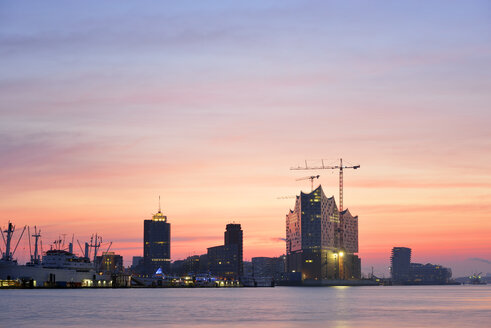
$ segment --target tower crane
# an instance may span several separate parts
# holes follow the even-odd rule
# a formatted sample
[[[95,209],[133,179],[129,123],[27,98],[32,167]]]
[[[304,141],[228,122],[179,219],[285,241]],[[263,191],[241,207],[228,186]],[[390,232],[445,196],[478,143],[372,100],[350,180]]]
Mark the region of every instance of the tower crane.
[[[297,179],[296,180],[296,181],[307,180],[311,180],[311,188],[313,192],[313,183],[314,179],[319,179],[320,175],[315,175],[317,176],[309,176]]]
[[[360,168],[360,165],[348,166],[344,165],[341,157],[339,165],[331,166],[326,166],[323,159],[320,161],[322,162],[321,166],[309,166],[305,160],[305,167],[301,166],[295,167],[291,167],[290,170],[310,170],[333,169],[339,169],[339,212],[343,211],[343,169],[356,169]],[[312,186],[313,184],[313,177],[317,176],[307,177],[308,179],[312,178]],[[300,180],[305,178],[301,178]]]

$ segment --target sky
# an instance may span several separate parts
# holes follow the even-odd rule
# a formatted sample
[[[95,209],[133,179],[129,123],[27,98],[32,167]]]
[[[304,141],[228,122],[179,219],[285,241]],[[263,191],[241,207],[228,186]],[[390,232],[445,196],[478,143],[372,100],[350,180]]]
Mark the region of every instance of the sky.
[[[244,230],[244,258],[285,254],[285,216],[296,201],[287,197],[310,191],[310,181],[296,179],[318,173],[326,195],[338,197],[337,171],[293,171],[289,168],[308,161],[313,164],[322,159],[334,164],[341,157],[346,164],[361,164],[360,170],[346,170],[344,178],[344,207],[359,218],[359,246],[363,272],[388,276],[390,252],[395,245],[413,248],[413,262],[441,264],[452,268],[455,277],[491,269],[491,2],[485,1],[25,1],[0,1],[0,226],[15,222],[19,235],[23,225],[40,227],[45,250],[59,236],[84,242],[94,233],[100,233],[109,249],[123,255],[128,266],[133,256],[142,255],[143,222],[158,210],[158,197],[172,227],[172,260],[206,252],[206,248],[222,244],[226,223],[239,222]],[[21,261],[29,256],[28,243],[23,241],[16,252]]]

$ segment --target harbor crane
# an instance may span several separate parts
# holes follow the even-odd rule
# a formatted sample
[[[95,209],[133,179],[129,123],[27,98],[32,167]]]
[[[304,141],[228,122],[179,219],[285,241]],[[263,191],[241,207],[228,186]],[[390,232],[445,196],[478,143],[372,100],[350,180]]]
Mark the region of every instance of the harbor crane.
[[[290,170],[313,170],[332,169],[334,170],[339,169],[339,211],[342,212],[343,210],[343,169],[356,169],[360,168],[360,165],[356,165],[350,166],[343,165],[343,161],[341,157],[339,165],[329,166],[325,165],[323,158],[321,161],[321,166],[309,166],[305,160],[305,167],[301,166],[295,167],[291,167]],[[313,185],[313,178],[312,183]],[[307,177],[310,178],[312,177]]]
[[[296,181],[307,180],[311,180],[311,189],[313,192],[313,183],[314,179],[319,179],[320,175],[315,175],[317,176],[309,176],[297,179],[296,180]]]

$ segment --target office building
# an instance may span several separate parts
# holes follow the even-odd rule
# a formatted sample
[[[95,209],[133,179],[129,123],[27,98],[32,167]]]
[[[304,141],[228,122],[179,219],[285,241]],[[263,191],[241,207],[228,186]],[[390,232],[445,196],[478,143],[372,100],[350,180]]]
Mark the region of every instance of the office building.
[[[200,270],[200,256],[198,255],[192,255],[194,256],[190,256],[183,260],[177,260],[171,263],[172,274],[177,275],[195,275],[199,273],[201,273]],[[202,272],[206,274],[207,271]]]
[[[391,260],[391,269],[392,283],[398,285],[436,285],[452,283],[451,279],[452,275],[451,269],[439,265],[429,264],[411,263],[411,248],[403,247],[395,247],[392,249]]]
[[[233,224],[227,224],[225,233],[224,234],[224,245],[212,247],[208,248],[207,255],[208,267],[211,274],[219,276],[226,279],[233,279],[237,280],[243,276],[243,232],[240,224],[231,223]]]
[[[231,223],[226,225],[226,230],[224,233],[224,245],[237,245],[238,269],[238,276],[243,276],[243,232],[240,224]]]
[[[391,255],[391,274],[393,283],[404,283],[410,281],[410,274],[409,272],[411,260],[411,249],[404,247],[393,247]]]
[[[301,193],[296,198],[295,206],[286,216],[286,249],[287,253],[286,260],[288,273],[301,273],[300,280],[320,280],[359,279],[361,275],[360,259],[356,254],[358,250],[358,216],[352,216],[348,209],[339,213],[334,197],[326,197],[321,186],[309,193]]]
[[[106,274],[112,274],[121,273],[124,271],[123,262],[123,257],[112,252],[103,252],[102,256],[97,256],[95,265],[99,272]]]
[[[234,244],[230,245],[224,245],[207,248],[207,252],[209,267],[211,274],[225,279],[236,280],[239,278],[239,266],[238,245]]]
[[[409,273],[410,271],[410,284],[435,285],[446,284],[451,283],[452,272],[450,268],[447,268],[440,265],[436,265],[428,263],[423,265],[419,263],[411,263]]]
[[[167,222],[167,217],[163,215],[160,209],[150,220],[144,220],[144,273],[147,275],[154,275],[160,267],[163,273],[170,273],[170,258],[171,254],[170,249],[171,236],[170,232],[171,228],[170,223]]]
[[[133,256],[132,260],[132,264],[130,268],[131,272],[135,274],[142,274],[144,271],[144,258],[141,256]]]
[[[274,265],[274,258],[268,257],[255,257],[253,258],[252,259],[252,275],[255,277],[273,277],[275,268]]]

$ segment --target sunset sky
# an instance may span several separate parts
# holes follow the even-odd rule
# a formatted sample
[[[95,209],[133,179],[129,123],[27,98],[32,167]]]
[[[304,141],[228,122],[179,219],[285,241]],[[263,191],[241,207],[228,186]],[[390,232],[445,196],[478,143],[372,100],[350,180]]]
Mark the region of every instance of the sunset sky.
[[[317,173],[327,195],[338,197],[337,171],[290,171],[289,167],[323,158],[332,164],[341,157],[348,163],[360,164],[362,169],[345,171],[344,206],[359,217],[359,245],[363,271],[388,276],[390,249],[395,246],[412,247],[414,262],[441,264],[452,268],[454,277],[491,269],[491,1],[252,1],[0,1],[0,226],[5,227],[10,219],[20,228],[25,225],[42,227],[44,249],[61,234],[84,241],[97,231],[130,265],[132,256],[142,254],[143,222],[158,210],[158,196],[162,197],[162,209],[172,226],[172,260],[206,252],[206,248],[222,244],[225,225],[233,221],[243,224],[245,260],[257,256],[279,256],[285,252],[285,216],[296,200],[284,197],[310,191],[310,182],[295,179]],[[17,251],[21,261],[27,259],[27,241]]]

